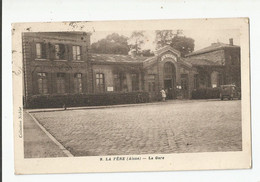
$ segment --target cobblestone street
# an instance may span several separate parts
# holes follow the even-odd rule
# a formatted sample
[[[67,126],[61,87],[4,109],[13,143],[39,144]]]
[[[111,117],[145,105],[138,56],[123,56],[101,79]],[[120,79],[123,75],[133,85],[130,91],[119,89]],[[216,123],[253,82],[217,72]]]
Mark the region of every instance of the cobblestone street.
[[[232,101],[206,100],[200,100],[198,101],[168,101],[164,103],[151,104],[135,106],[95,109],[84,109],[49,112],[43,112],[33,113],[33,115],[61,144],[75,156],[117,155],[138,154],[157,154],[193,152],[242,151],[241,111],[241,101],[236,100]]]

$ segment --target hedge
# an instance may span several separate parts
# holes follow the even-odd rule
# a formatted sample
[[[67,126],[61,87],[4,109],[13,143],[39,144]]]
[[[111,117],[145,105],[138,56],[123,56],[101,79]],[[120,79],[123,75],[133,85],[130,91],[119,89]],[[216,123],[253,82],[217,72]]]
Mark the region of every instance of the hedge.
[[[192,99],[214,99],[219,98],[220,92],[219,88],[200,88],[202,89],[193,90],[192,93]]]
[[[106,105],[127,104],[140,103],[145,102],[149,102],[149,96],[148,92],[129,92],[127,93],[111,93],[89,94],[75,94],[53,95],[38,95],[32,96],[27,98],[27,104],[26,108],[59,108],[64,106],[64,104],[68,107],[90,106],[102,106]]]

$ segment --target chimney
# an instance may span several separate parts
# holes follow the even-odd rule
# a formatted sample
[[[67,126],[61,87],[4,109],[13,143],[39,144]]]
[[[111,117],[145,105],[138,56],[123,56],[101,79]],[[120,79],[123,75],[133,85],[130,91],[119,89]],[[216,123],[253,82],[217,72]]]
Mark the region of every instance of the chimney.
[[[229,41],[229,43],[232,47],[233,45],[233,38],[230,38]]]

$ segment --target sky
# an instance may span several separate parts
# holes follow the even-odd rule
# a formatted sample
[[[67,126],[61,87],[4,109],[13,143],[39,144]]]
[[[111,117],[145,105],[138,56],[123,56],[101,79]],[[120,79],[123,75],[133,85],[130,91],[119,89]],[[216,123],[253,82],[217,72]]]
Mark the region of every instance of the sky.
[[[240,41],[239,37],[240,33],[239,29],[210,29],[206,30],[202,28],[199,32],[197,28],[195,32],[193,29],[186,29],[188,30],[183,30],[183,35],[187,37],[193,38],[195,41],[195,46],[194,51],[204,48],[211,45],[211,43],[213,43],[220,42],[229,44],[229,38],[233,38],[234,45],[240,45]],[[120,35],[128,36],[129,38],[132,32],[130,31],[97,31],[92,33],[91,39],[91,43],[93,43],[104,38],[108,35],[113,33],[117,33]],[[145,33],[146,41],[143,47],[141,48],[145,49],[149,49],[154,50],[155,48],[154,39],[155,41],[155,31],[150,30],[146,31],[144,29]],[[172,30],[175,31],[177,30]]]

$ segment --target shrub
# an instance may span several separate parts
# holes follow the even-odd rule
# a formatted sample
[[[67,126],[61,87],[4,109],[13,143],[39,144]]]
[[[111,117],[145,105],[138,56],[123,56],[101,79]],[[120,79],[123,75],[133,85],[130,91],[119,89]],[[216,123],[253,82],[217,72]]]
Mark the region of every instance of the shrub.
[[[89,94],[74,94],[52,95],[35,95],[28,98],[27,99],[27,108],[56,108],[63,107],[64,103],[67,107],[92,106],[103,106],[108,105],[125,104],[129,104],[145,102],[149,102],[149,96],[148,92],[130,92],[126,93],[111,93]]]
[[[220,92],[219,88],[199,88],[201,89],[193,90],[192,93],[192,99],[214,99],[219,98]]]

